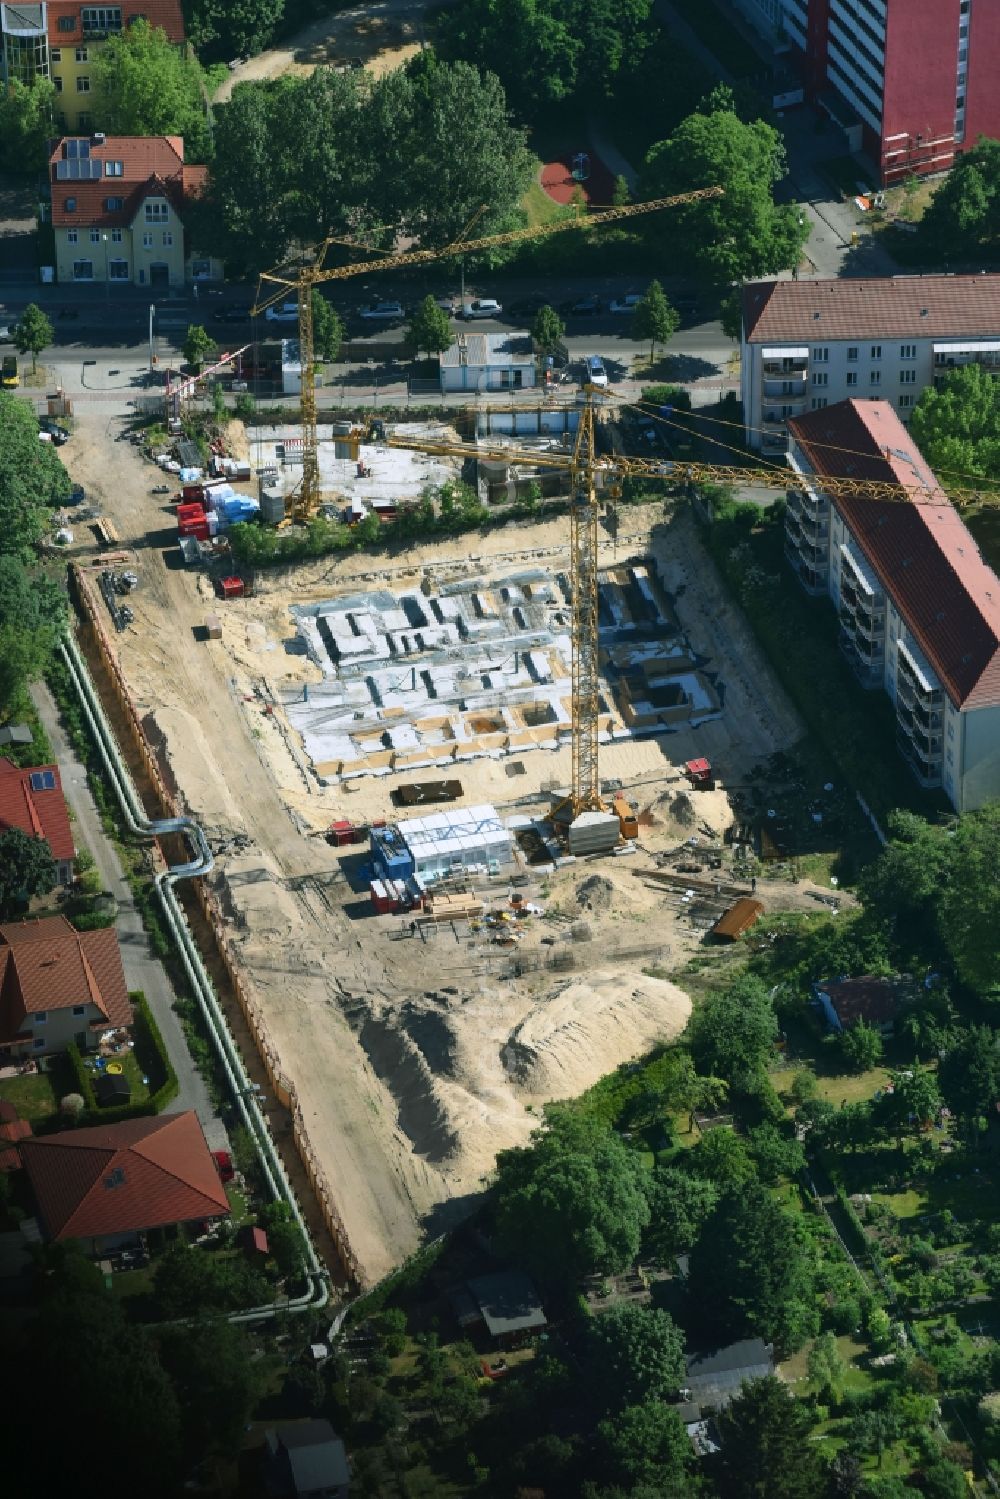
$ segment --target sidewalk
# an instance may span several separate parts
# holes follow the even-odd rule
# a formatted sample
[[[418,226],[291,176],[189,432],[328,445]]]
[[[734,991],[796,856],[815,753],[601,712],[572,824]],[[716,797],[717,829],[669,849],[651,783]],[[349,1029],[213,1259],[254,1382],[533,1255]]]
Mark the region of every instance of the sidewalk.
[[[76,756],[64,730],[55,701],[44,682],[32,687],[32,696],[60,768],[64,794],[74,820],[75,837],[92,854],[103,881],[103,887],[115,894],[119,912],[116,924],[128,989],[144,991],[180,1085],[176,1099],[168,1106],[171,1113],[194,1109],[200,1120],[211,1150],[230,1148],[224,1124],[214,1112],[207,1086],[192,1062],[179,1019],[173,1009],[175,994],[163,965],[151,952],[148,939],[115,849],[104,832],[100,817],[87,783],[85,769]]]

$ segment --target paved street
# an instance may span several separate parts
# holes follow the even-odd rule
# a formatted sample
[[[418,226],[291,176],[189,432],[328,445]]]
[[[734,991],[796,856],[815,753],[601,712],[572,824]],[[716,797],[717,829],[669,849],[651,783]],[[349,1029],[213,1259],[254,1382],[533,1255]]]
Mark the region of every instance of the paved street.
[[[180,1084],[176,1100],[169,1107],[173,1113],[193,1108],[198,1114],[211,1149],[227,1149],[228,1141],[224,1126],[213,1110],[208,1089],[190,1059],[181,1024],[173,1008],[175,994],[163,965],[153,954],[114,846],[106,837],[86,779],[86,771],[75,754],[63,728],[55,702],[46,686],[42,682],[32,687],[32,695],[59,764],[64,792],[73,819],[75,839],[92,853],[106,889],[113,893],[118,903],[119,914],[116,924],[128,989],[144,991]]]

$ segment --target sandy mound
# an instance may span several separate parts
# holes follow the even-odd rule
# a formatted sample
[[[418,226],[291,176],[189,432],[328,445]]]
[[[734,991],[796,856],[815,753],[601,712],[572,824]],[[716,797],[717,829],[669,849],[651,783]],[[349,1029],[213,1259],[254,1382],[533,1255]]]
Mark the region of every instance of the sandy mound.
[[[567,1098],[579,1094],[616,1066],[653,1048],[656,1044],[676,1038],[686,1025],[692,1006],[686,993],[667,981],[642,975],[623,976],[619,971],[598,971],[585,978],[571,980],[542,1002],[515,1028],[502,1051],[502,1061],[514,1087],[521,1096],[542,1099]]]
[[[167,785],[191,813],[199,818],[210,834],[222,830],[232,833],[245,831],[245,822],[216,764],[201,725],[191,713],[179,707],[160,707],[143,719],[143,727],[155,752]]]
[[[576,897],[578,905],[585,910],[597,913],[608,911],[611,907],[613,897],[615,893],[615,886],[611,880],[601,875],[595,874],[583,880],[576,886]]]
[[[289,935],[303,925],[300,910],[280,881],[280,877],[272,860],[259,854],[246,854],[227,858],[224,867],[216,866],[215,889],[225,916],[237,928],[248,928],[253,937],[271,934]]]
[[[704,829],[709,828],[715,837],[721,836],[734,820],[727,793],[722,789],[711,791],[698,791],[670,788],[652,802],[640,817],[640,822],[646,822],[655,827],[668,839],[674,838],[678,843],[694,835],[704,836]]]

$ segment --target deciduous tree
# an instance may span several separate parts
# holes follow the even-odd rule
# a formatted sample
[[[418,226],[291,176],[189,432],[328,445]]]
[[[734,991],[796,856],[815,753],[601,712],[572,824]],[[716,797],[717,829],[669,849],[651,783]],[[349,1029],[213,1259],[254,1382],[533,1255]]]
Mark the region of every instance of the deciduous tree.
[[[617,1414],[602,1421],[598,1427],[598,1435],[607,1461],[615,1477],[627,1483],[648,1483],[660,1494],[687,1493],[688,1472],[693,1460],[691,1444],[676,1409],[660,1400],[649,1399],[625,1408]]]
[[[0,555],[13,555],[26,562],[47,527],[50,508],[69,496],[69,478],[52,444],[39,442],[37,420],[30,406],[7,392],[0,392]]]
[[[654,280],[649,285],[644,295],[634,309],[629,328],[629,337],[638,342],[650,341],[650,362],[654,357],[656,344],[667,344],[676,331],[680,321],[679,315],[669,302],[659,282]]]
[[[864,1020],[859,1020],[840,1034],[840,1048],[846,1065],[852,1070],[860,1073],[874,1068],[881,1061],[883,1054],[883,1042],[879,1031]]]
[[[597,1405],[608,1411],[618,1410],[650,1400],[667,1401],[674,1399],[683,1380],[684,1362],[683,1337],[670,1316],[664,1311],[631,1303],[618,1303],[593,1320],[588,1329],[588,1349],[589,1385]]]
[[[947,372],[939,386],[929,385],[922,394],[911,416],[911,431],[922,453],[947,487],[949,474],[956,476],[970,475],[990,479],[1000,479],[1000,399],[994,377],[984,366],[974,363]]]
[[[962,1121],[968,1131],[973,1133],[977,1119],[992,1117],[1000,1097],[1000,1036],[989,1026],[970,1026],[942,1057],[938,1070],[938,1082],[946,1103]]]
[[[738,1338],[758,1334],[787,1352],[797,1348],[817,1328],[813,1298],[814,1272],[812,1251],[798,1222],[760,1185],[752,1182],[726,1194],[704,1222],[691,1255],[688,1286],[691,1309],[720,1337]]]
[[[408,351],[417,356],[422,349],[429,356],[442,353],[451,347],[454,338],[449,317],[445,310],[439,306],[432,295],[427,295],[417,307],[404,335],[404,340]]]
[[[201,366],[210,350],[215,347],[215,341],[202,325],[193,324],[188,327],[182,347],[185,359],[187,363],[197,369]]]
[[[1000,992],[1000,803],[992,802],[960,819],[950,843],[948,881],[942,892],[940,912],[941,928],[955,967],[964,982],[985,997],[995,998]]]
[[[44,838],[31,836],[16,828],[8,828],[0,834],[0,911],[6,918],[14,914],[19,902],[51,891],[57,883],[57,870],[50,848]]]
[[[646,1240],[653,1252],[663,1259],[691,1250],[703,1223],[718,1201],[719,1190],[714,1181],[672,1165],[657,1165],[654,1169],[649,1192],[651,1219]]]
[[[635,1259],[649,1215],[642,1169],[635,1154],[607,1128],[569,1115],[557,1119],[549,1129],[536,1133],[532,1147],[503,1151],[498,1155],[496,1219],[499,1237],[506,1249],[548,1284],[571,1284],[587,1273],[620,1271]]]
[[[45,672],[65,621],[66,606],[63,591],[43,573],[29,573],[17,558],[0,555],[0,717],[5,706],[13,702],[18,691]]]
[[[18,173],[43,170],[47,165],[48,142],[53,133],[55,87],[51,80],[36,73],[29,84],[12,78],[0,86],[0,162],[5,170]]]
[[[696,113],[681,122],[670,138],[654,146],[647,156],[642,182],[644,197],[660,197],[715,185],[724,189],[724,196],[670,209],[669,224],[652,232],[668,235],[672,255],[676,253],[687,270],[720,285],[773,273],[796,265],[809,231],[796,205],[774,203],[773,188],[787,173],[785,153],[780,133],[760,119],[747,125],[729,110],[719,110],[708,114]]]
[[[722,1078],[737,1088],[751,1090],[764,1070],[778,1031],[777,1019],[767,990],[760,980],[744,974],[726,989],[712,994],[694,1011],[689,1027],[691,1052],[699,1073]]]
[[[344,338],[344,327],[339,315],[332,305],[317,289],[313,289],[312,298],[314,352],[318,358],[331,362],[339,357]]]
[[[30,352],[32,356],[32,373],[36,371],[37,356],[53,342],[54,330],[49,319],[35,303],[29,303],[14,328],[14,341],[20,353]]]
[[[544,354],[552,354],[561,344],[565,334],[565,324],[553,307],[545,305],[538,309],[532,324],[531,332],[534,343]]]
[[[173,44],[162,28],[150,26],[146,20],[136,20],[119,33],[110,35],[102,45],[92,65],[98,92],[96,108],[99,124],[109,133],[124,135],[178,135],[184,137],[186,161],[204,161],[211,147],[206,105],[201,96],[201,73],[195,60]]]

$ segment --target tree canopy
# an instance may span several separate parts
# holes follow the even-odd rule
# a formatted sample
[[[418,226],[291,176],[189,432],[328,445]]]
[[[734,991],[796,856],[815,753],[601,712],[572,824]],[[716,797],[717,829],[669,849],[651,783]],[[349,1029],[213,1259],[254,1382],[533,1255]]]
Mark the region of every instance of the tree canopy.
[[[510,124],[504,91],[493,73],[482,75],[466,63],[448,64],[426,53],[378,80],[359,70],[340,74],[329,68],[318,68],[309,76],[239,84],[217,120],[208,192],[194,211],[197,242],[239,266],[259,270],[281,261],[293,243],[313,243],[327,233],[369,237],[386,248],[397,231],[433,247],[450,243],[486,203],[476,222],[476,233],[487,234],[520,223],[520,199],[531,177],[532,161],[521,131]]]
[[[787,1352],[797,1348],[815,1329],[816,1315],[813,1303],[813,1266],[811,1252],[798,1223],[759,1183],[747,1183],[725,1194],[704,1221],[691,1255],[688,1286],[691,1307],[719,1337],[738,1338],[758,1334]]]
[[[15,343],[20,353],[30,352],[32,356],[32,371],[36,371],[36,356],[52,343],[54,335],[52,324],[43,311],[35,303],[28,303],[15,326],[14,335]]]
[[[938,1072],[938,1083],[946,1104],[967,1125],[981,1117],[991,1117],[1000,1098],[1000,1037],[989,1026],[973,1026],[965,1030],[940,1061]]]
[[[762,1075],[778,1032],[778,1024],[768,992],[763,983],[751,975],[743,974],[724,990],[714,992],[693,1012],[688,1031],[691,1053],[699,1073],[720,1078],[740,1089],[751,1090]]]
[[[948,262],[973,260],[981,251],[994,256],[1000,242],[1000,141],[981,138],[973,147],[956,158],[955,164],[937,190],[918,227],[917,243],[922,254],[931,260]]]
[[[37,420],[31,407],[8,392],[0,392],[0,555],[13,555],[26,562],[47,527],[49,509],[70,495],[70,481],[53,445],[39,441]]]
[[[570,1284],[588,1273],[620,1271],[635,1258],[649,1215],[641,1166],[636,1156],[609,1128],[567,1114],[556,1119],[548,1130],[534,1134],[532,1147],[503,1151],[497,1156],[497,1232],[507,1251],[548,1284]]]
[[[981,365],[973,363],[947,372],[939,388],[929,385],[923,392],[912,414],[910,425],[914,439],[930,465],[947,485],[949,472],[956,477],[966,475],[1000,480],[1000,395],[994,375]]]
[[[13,702],[19,691],[45,671],[65,621],[65,597],[59,586],[41,573],[29,573],[15,557],[0,555],[0,709]]]
[[[188,0],[184,7],[188,38],[202,55],[229,60],[232,56],[253,56],[268,46],[285,13],[285,0]]]
[[[614,1305],[593,1320],[588,1328],[587,1351],[590,1385],[597,1403],[607,1411],[641,1403],[648,1399],[669,1401],[675,1398],[683,1381],[684,1347],[682,1335],[669,1315],[662,1310],[627,1303]]]
[[[9,917],[15,914],[19,901],[50,892],[57,883],[56,865],[48,844],[42,837],[29,836],[17,828],[6,828],[0,835],[0,916]]]
[[[106,39],[92,64],[98,93],[95,110],[98,123],[106,132],[121,135],[178,135],[184,138],[186,161],[204,161],[209,154],[211,141],[207,117],[207,107],[202,98],[201,72],[196,61],[170,42],[164,30],[140,19]]]
[[[405,333],[404,338],[407,349],[414,354],[424,351],[430,356],[444,352],[452,345],[453,337],[450,320],[446,311],[438,305],[434,297],[429,293],[417,307]]]
[[[658,280],[653,280],[636,306],[632,315],[629,331],[629,337],[638,342],[650,341],[650,361],[654,358],[656,343],[667,344],[676,331],[680,321],[679,315],[669,302]]]
[[[545,110],[578,94],[592,104],[595,97],[607,97],[624,65],[644,49],[652,0],[468,0],[461,5],[440,10],[436,28],[436,42],[442,57],[464,60],[499,74],[515,111],[522,117],[533,121]]]
[[[51,80],[36,74],[28,84],[13,78],[0,85],[0,166],[11,172],[41,171],[46,168],[49,140],[52,136],[56,94],[55,87]]]
[[[817,1453],[809,1442],[809,1416],[785,1384],[775,1377],[750,1380],[716,1418],[722,1442],[717,1471],[720,1493],[727,1499],[813,1499],[826,1495],[826,1484]]]
[[[597,1433],[614,1476],[628,1483],[648,1483],[657,1495],[669,1499],[676,1493],[678,1499],[691,1493],[687,1476],[693,1460],[691,1444],[677,1411],[670,1403],[652,1399],[628,1407],[600,1423]]]
[[[660,197],[715,185],[724,189],[724,197],[671,208],[668,223],[652,232],[668,234],[672,258],[676,257],[685,271],[712,283],[723,284],[769,274],[796,266],[809,231],[796,205],[774,203],[773,188],[787,173],[784,145],[778,130],[760,120],[747,124],[729,109],[720,109],[708,114],[697,112],[684,119],[668,139],[653,146],[646,159],[642,180],[643,197]]]

